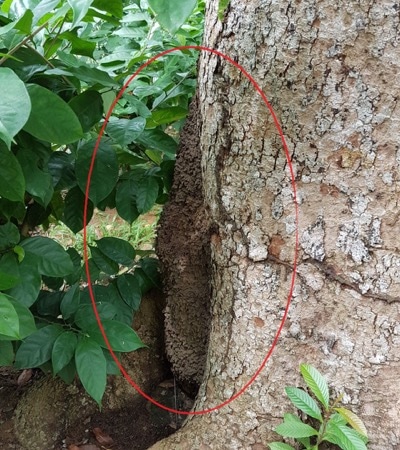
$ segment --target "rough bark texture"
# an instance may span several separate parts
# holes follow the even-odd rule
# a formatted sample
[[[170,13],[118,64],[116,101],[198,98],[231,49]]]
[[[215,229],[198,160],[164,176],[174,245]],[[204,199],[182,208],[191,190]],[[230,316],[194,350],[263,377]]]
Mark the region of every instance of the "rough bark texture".
[[[400,160],[399,133],[400,111],[398,97],[400,87],[399,4],[394,1],[330,1],[232,0],[223,24],[217,21],[217,0],[208,3],[205,44],[228,54],[246,68],[261,85],[281,121],[292,156],[298,189],[300,249],[297,283],[286,325],[276,350],[259,377],[241,397],[219,412],[190,419],[178,433],[155,445],[152,449],[267,449],[266,443],[279,437],[271,431],[290,407],[283,391],[284,385],[299,385],[298,365],[301,361],[313,364],[326,375],[334,393],[344,392],[343,402],[364,420],[370,435],[369,450],[400,449],[400,389],[398,381],[400,366],[399,346],[400,342],[399,166]],[[205,201],[209,208],[214,233],[211,239],[212,261],[212,320],[205,378],[196,402],[196,409],[214,406],[229,398],[247,382],[259,366],[270,346],[282,316],[290,281],[295,229],[293,194],[281,142],[266,108],[250,84],[233,66],[206,53],[201,60],[199,78],[199,101],[202,124],[201,141]]]
[[[202,380],[205,364],[210,321],[209,226],[203,198],[201,169],[201,154],[199,145],[200,127],[197,106],[197,99],[193,99],[190,114],[181,133],[181,143],[177,157],[173,186],[170,193],[170,201],[164,208],[161,218],[157,241],[157,251],[163,271],[166,302],[165,314],[166,352],[175,375],[186,390],[192,394],[196,393]]]

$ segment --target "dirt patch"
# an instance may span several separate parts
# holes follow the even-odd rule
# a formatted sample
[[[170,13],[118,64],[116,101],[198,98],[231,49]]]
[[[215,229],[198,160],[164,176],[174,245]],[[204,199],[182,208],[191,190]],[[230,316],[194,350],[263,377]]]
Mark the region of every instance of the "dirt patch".
[[[71,448],[93,445],[92,450],[109,448],[113,450],[145,450],[159,440],[175,432],[182,424],[184,417],[172,414],[153,405],[142,397],[138,397],[129,406],[116,411],[101,412],[99,411],[85,418],[76,424],[67,427],[63,436],[51,450],[61,450]],[[45,377],[39,371],[35,371],[30,381],[25,386],[18,386],[17,380],[21,372],[8,368],[0,368],[0,449],[5,450],[23,450],[17,437],[14,411],[23,395],[37,383],[41,383]],[[165,406],[186,410],[191,409],[192,401],[182,393],[171,379],[163,382],[151,391],[150,395]],[[102,446],[95,438],[94,429],[99,429],[112,439],[112,445]],[[42,420],[46,420],[45,413]]]

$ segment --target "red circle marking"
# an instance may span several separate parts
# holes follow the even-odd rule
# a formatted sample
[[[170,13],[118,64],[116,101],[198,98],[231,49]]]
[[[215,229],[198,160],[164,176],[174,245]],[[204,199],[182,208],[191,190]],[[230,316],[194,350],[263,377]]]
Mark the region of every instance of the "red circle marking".
[[[298,235],[298,215],[297,194],[295,177],[287,144],[281,127],[276,115],[265,94],[254,79],[243,67],[228,56],[217,50],[202,46],[188,45],[190,46],[179,46],[164,51],[151,58],[137,69],[133,75],[128,79],[118,94],[110,107],[106,116],[95,145],[88,173],[85,195],[83,218],[84,225],[83,234],[84,260],[90,298],[96,319],[99,327],[108,349],[121,372],[125,378],[137,392],[149,401],[160,408],[175,414],[188,415],[203,415],[218,410],[227,405],[239,397],[253,383],[265,366],[272,353],[275,348],[287,317],[295,283],[299,240]],[[221,403],[213,407],[202,410],[194,411],[189,411],[177,410],[166,406],[158,402],[141,390],[141,388],[132,380],[115,355],[111,347],[104,329],[96,306],[95,299],[92,287],[88,262],[87,234],[86,227],[90,183],[97,151],[109,119],[115,106],[131,82],[140,72],[154,61],[163,56],[178,50],[188,50],[190,49],[209,52],[223,58],[240,70],[248,79],[253,85],[255,89],[259,94],[270,112],[281,139],[289,169],[293,194],[295,213],[295,250],[290,288],[284,313],[281,321],[270,348],[260,366],[251,378],[238,392],[228,399]]]

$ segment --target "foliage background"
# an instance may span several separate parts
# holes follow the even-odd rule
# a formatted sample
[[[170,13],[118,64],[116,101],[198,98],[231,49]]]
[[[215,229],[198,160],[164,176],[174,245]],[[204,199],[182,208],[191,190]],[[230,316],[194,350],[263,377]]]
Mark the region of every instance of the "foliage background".
[[[24,368],[39,367],[71,383],[77,373],[86,389],[99,404],[104,392],[107,374],[119,373],[99,330],[90,300],[81,252],[74,247],[64,248],[54,239],[38,234],[38,226],[46,228],[55,223],[63,223],[76,234],[83,229],[83,208],[88,170],[95,142],[107,111],[127,78],[144,62],[166,48],[200,43],[203,25],[204,2],[144,0],[5,0],[0,7],[0,85],[2,89],[0,114],[0,364]],[[139,74],[124,93],[113,112],[98,151],[90,187],[88,212],[89,221],[95,209],[115,208],[121,218],[131,224],[141,215],[167,200],[171,183],[179,132],[187,113],[190,99],[194,92],[197,53],[188,51],[174,53],[156,61]],[[156,260],[150,252],[138,251],[126,240],[115,237],[103,237],[90,245],[89,267],[98,311],[112,348],[116,353],[136,350],[144,345],[131,326],[134,313],[139,307],[142,294],[159,283]]]

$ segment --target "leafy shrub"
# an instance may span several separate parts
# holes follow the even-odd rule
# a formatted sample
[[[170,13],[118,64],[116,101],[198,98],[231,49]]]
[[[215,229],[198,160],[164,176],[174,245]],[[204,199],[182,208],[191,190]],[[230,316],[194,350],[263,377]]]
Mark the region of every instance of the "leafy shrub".
[[[300,370],[304,380],[315,399],[304,390],[296,387],[286,387],[285,391],[295,407],[307,415],[311,424],[305,423],[296,415],[289,413],[284,415],[284,422],[274,430],[283,437],[295,439],[306,450],[317,450],[322,442],[328,442],[336,445],[343,450],[366,450],[367,436],[367,430],[359,417],[351,411],[339,405],[341,397],[330,403],[328,386],[324,377],[312,365],[301,364]],[[294,450],[293,446],[279,442],[268,443],[271,450]]]
[[[100,404],[108,375],[119,372],[98,328],[89,295],[90,288],[94,291],[97,309],[114,352],[134,351],[144,345],[131,327],[132,319],[144,292],[158,283],[157,260],[136,251],[130,243],[116,237],[105,237],[90,245],[88,261],[92,286],[88,286],[80,253],[73,247],[65,249],[53,239],[37,234],[37,227],[62,222],[76,234],[84,228],[83,206],[88,173],[95,142],[107,112],[127,77],[151,56],[167,47],[199,43],[203,21],[202,2],[185,25],[181,26],[194,6],[177,16],[177,0],[170,2],[176,6],[171,11],[160,9],[160,2],[140,0],[51,0],[44,2],[33,0],[5,0],[0,7],[0,82],[2,89],[0,112],[0,365],[13,365],[18,368],[39,367],[71,382],[77,373],[89,394]],[[140,74],[126,91],[115,108],[99,147],[91,179],[88,208],[88,221],[96,209],[116,208],[120,217],[130,223],[168,198],[174,164],[178,132],[186,116],[189,102],[195,88],[195,67],[197,56],[194,52],[179,52],[155,62]],[[167,32],[155,20],[156,15]]]

